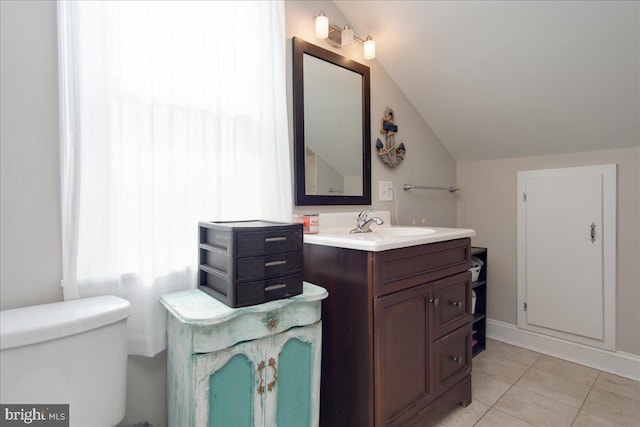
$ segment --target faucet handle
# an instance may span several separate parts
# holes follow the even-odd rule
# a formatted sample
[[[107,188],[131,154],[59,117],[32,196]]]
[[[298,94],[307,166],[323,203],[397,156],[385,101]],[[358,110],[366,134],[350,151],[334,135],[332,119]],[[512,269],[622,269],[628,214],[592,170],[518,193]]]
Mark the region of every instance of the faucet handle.
[[[376,212],[376,209],[365,209],[359,213],[358,218],[359,219],[363,220],[366,219],[367,215],[372,212]]]

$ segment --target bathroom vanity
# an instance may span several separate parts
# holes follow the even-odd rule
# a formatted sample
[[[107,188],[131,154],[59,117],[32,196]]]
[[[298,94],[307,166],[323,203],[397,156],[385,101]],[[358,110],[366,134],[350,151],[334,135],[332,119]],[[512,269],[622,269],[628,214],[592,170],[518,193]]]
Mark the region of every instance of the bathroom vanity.
[[[353,249],[352,245],[327,238],[306,235],[304,244],[305,280],[321,284],[328,290],[330,297],[323,302],[323,337],[320,424],[324,426],[376,426],[425,425],[444,411],[458,404],[465,406],[471,402],[471,307],[470,238],[474,230],[441,229],[432,236],[433,243],[414,244],[415,240],[406,246],[397,238],[379,238],[380,245],[372,245],[376,250]],[[377,230],[379,236],[401,234],[401,229],[410,227],[389,227],[387,231],[381,227],[367,236],[346,237],[356,241],[373,240]],[[395,240],[391,246],[385,244]]]
[[[195,289],[163,295],[159,300],[168,311],[167,320],[167,412],[169,426],[193,427],[200,426],[318,426],[321,343],[320,301],[327,297],[326,289],[304,282],[302,294],[290,298],[242,308],[231,308],[199,290]]]

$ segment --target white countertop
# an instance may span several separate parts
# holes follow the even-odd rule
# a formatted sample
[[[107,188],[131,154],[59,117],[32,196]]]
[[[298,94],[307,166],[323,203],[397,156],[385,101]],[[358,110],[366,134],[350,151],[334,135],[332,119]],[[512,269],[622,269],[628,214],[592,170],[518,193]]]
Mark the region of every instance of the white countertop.
[[[376,252],[400,248],[476,236],[475,231],[471,229],[430,227],[402,226],[393,226],[389,225],[390,216],[388,211],[371,212],[369,218],[377,216],[385,220],[384,224],[379,226],[374,223],[371,227],[372,232],[364,233],[350,234],[349,231],[354,228],[357,213],[320,214],[320,232],[316,234],[304,234],[304,243]]]

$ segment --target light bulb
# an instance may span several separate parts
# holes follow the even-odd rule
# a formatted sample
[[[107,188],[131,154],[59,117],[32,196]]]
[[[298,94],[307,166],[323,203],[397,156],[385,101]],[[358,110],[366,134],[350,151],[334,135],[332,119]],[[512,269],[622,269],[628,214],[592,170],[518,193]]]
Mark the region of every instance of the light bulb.
[[[329,19],[325,16],[324,11],[320,11],[320,15],[315,18],[315,34],[316,38],[322,39],[326,39],[329,34]]]
[[[364,44],[364,54],[363,54],[365,59],[370,60],[375,58],[375,43],[372,39],[370,35],[368,35]]]
[[[351,45],[353,41],[353,37],[354,35],[353,31],[350,27],[349,25],[345,25],[343,31],[342,29],[341,38],[341,47],[345,47]]]

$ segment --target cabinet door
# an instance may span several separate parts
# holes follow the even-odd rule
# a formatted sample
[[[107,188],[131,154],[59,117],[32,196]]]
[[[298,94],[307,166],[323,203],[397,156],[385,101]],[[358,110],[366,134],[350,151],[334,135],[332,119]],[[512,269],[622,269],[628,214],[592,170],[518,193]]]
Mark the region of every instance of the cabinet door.
[[[375,299],[375,418],[377,426],[398,425],[404,422],[427,404],[434,392],[433,381],[430,377],[429,358],[429,285],[423,285],[411,289]]]
[[[274,336],[272,349],[267,356],[267,381],[265,426],[291,427],[317,426],[319,422],[320,360],[321,356],[321,322],[309,326],[291,329],[281,334]]]
[[[238,344],[228,349],[200,355],[194,355],[194,366],[195,426],[226,427],[272,426],[287,427],[318,426],[321,346],[321,322],[312,325],[293,329],[276,335]]]
[[[433,316],[432,328],[433,338],[438,338],[465,324],[471,322],[471,272],[465,272],[434,282],[433,283]]]
[[[262,426],[264,417],[262,400],[266,390],[266,371],[267,366],[264,360],[264,349],[268,339],[264,338],[244,343],[238,344],[230,348],[215,352],[193,356],[194,410],[194,426],[205,426],[216,427],[233,425],[239,427]]]

